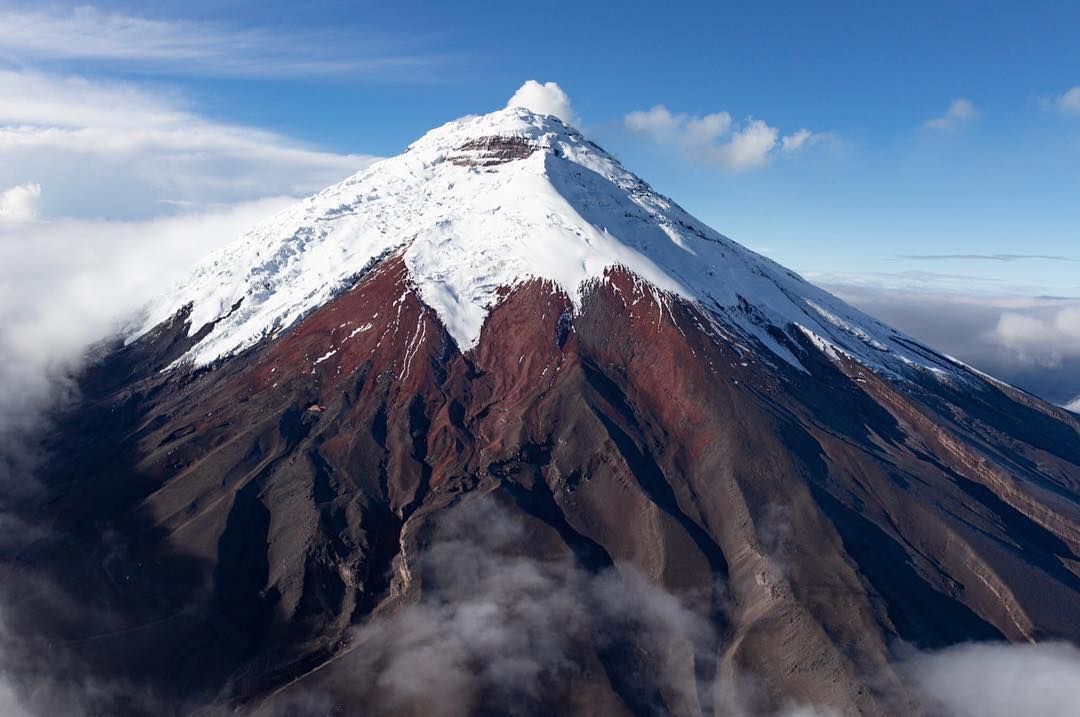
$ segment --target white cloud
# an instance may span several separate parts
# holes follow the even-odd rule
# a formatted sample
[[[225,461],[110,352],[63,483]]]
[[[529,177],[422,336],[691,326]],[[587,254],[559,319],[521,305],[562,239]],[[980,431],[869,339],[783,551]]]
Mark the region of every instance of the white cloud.
[[[576,120],[569,97],[563,89],[555,82],[540,83],[534,80],[528,80],[516,91],[507,103],[507,108],[521,107],[540,114],[554,115],[568,124],[574,124]]]
[[[1080,84],[1073,87],[1061,95],[1054,99],[1053,104],[1059,111],[1068,114],[1080,115]]]
[[[944,115],[927,121],[924,126],[928,128],[947,131],[956,129],[960,126],[968,123],[977,118],[979,113],[972,102],[963,98],[959,98],[952,101]]]
[[[803,129],[781,138],[778,130],[761,120],[749,118],[741,125],[736,125],[729,113],[721,112],[698,116],[683,113],[673,114],[663,105],[657,105],[647,110],[633,111],[625,116],[624,125],[628,130],[648,137],[656,143],[678,147],[688,159],[714,165],[732,172],[740,172],[764,167],[780,152],[791,154],[832,136]]]
[[[181,98],[175,94],[149,91],[130,84],[93,81],[77,76],[64,76],[26,70],[2,69],[0,73],[0,124],[8,129],[37,127],[41,126],[71,129],[90,127],[114,129],[150,129],[174,125],[188,116]]]
[[[0,713],[6,717],[31,717],[19,704],[13,688],[4,682],[0,680]]]
[[[10,188],[0,193],[0,222],[26,221],[36,217],[41,191],[40,185],[33,182],[28,182]]]
[[[66,368],[79,360],[86,345],[105,336],[164,285],[177,280],[203,256],[240,235],[245,229],[294,200],[274,197],[205,211],[140,221],[74,220],[35,221],[0,226],[0,356],[0,433],[33,426],[39,408],[66,388],[60,379]]]
[[[45,215],[142,218],[162,212],[163,201],[204,205],[245,201],[267,196],[308,194],[361,169],[374,160],[370,156],[337,154],[309,147],[272,132],[210,120],[192,111],[182,97],[164,92],[150,92],[129,84],[101,82],[29,71],[0,70],[0,187],[25,183],[30,176],[45,189],[39,207]]]
[[[674,115],[663,105],[657,105],[648,110],[630,112],[625,118],[626,127],[633,131],[649,134],[659,140],[684,139],[689,143],[697,145],[715,142],[731,128],[733,123],[731,115],[726,112],[713,113],[701,116],[692,116],[684,114]]]
[[[1054,367],[1060,365],[1063,360],[1080,357],[1080,306],[1075,305],[1061,308],[1048,315],[1034,315],[1011,312],[1002,313],[995,328],[989,334],[990,341],[1014,352],[1021,361]]]
[[[764,167],[770,159],[770,153],[777,144],[778,131],[761,120],[750,120],[743,128],[735,132],[730,141],[717,147],[715,154],[720,164],[736,171]]]
[[[126,66],[148,71],[179,69],[185,74],[208,74],[234,76],[303,76],[332,73],[384,73],[429,68],[443,61],[439,57],[387,51],[373,38],[342,37],[324,33],[318,35],[275,32],[259,29],[238,29],[215,23],[155,19],[102,11],[90,6],[82,6],[71,9],[0,9],[0,54],[28,60],[62,61],[75,60],[122,63]],[[356,53],[357,46],[370,48],[369,54]]]
[[[930,714],[946,714],[955,717],[1012,717],[1016,715],[1038,715],[1042,717],[1070,717],[1076,715],[1080,699],[1080,650],[1066,643],[1047,643],[1034,645],[1008,644],[965,644],[921,656],[908,665],[908,671],[929,704]]]

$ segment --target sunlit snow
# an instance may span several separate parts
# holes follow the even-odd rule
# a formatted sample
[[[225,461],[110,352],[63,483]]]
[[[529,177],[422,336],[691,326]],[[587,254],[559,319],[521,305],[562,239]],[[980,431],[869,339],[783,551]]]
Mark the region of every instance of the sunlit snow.
[[[402,251],[412,284],[462,350],[473,348],[501,287],[512,287],[531,278],[549,279],[579,304],[584,283],[602,279],[608,267],[624,266],[658,289],[701,304],[716,335],[756,343],[801,369],[798,359],[769,332],[771,326],[790,334],[804,327],[807,334],[878,369],[899,370],[908,362],[941,364],[894,340],[906,338],[776,264],[713,231],[643,182],[561,120],[512,107],[486,115],[466,117],[433,130],[396,157],[384,160],[261,223],[237,242],[207,259],[188,279],[153,303],[137,336],[192,303],[191,331],[220,318],[214,329],[183,358],[203,366],[278,333],[355,282],[359,273],[389,252]],[[485,164],[469,146],[479,140],[510,137],[525,142],[523,157]]]

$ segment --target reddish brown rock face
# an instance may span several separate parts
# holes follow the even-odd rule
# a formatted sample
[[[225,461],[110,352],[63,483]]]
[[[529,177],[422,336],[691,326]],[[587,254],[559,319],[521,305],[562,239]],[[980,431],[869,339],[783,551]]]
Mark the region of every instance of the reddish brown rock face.
[[[283,335],[207,371],[159,373],[182,336],[174,325],[116,353],[86,377],[86,403],[66,419],[47,476],[58,531],[24,558],[51,571],[57,584],[98,604],[108,626],[67,623],[45,603],[28,611],[55,618],[54,631],[100,677],[150,685],[168,705],[196,695],[246,708],[286,706],[310,694],[351,713],[431,714],[437,694],[387,695],[374,640],[405,639],[391,630],[487,558],[501,567],[509,554],[559,567],[548,591],[579,584],[568,603],[592,607],[552,612],[558,652],[528,686],[477,681],[466,711],[496,713],[512,702],[525,713],[710,714],[718,686],[754,676],[754,710],[792,701],[872,714],[914,709],[914,698],[889,662],[898,640],[929,649],[969,640],[1080,639],[1080,440],[1073,416],[982,380],[960,389],[932,377],[889,383],[853,363],[834,363],[811,345],[784,339],[810,373],[799,372],[761,350],[749,354],[714,332],[700,310],[617,270],[586,291],[579,309],[547,282],[520,285],[492,310],[477,346],[463,355],[410,287],[402,259],[393,257]],[[639,629],[611,630],[606,576],[635,575],[705,625],[690,637]],[[489,535],[468,543],[439,542],[451,516],[474,505],[498,506],[491,532],[509,520],[513,537],[459,566],[445,545],[488,545]]]

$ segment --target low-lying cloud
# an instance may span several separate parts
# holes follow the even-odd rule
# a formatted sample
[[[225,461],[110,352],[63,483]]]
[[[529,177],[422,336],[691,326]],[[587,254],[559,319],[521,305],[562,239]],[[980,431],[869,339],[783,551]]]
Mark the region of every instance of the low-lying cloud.
[[[729,717],[837,717],[838,713],[826,706],[772,702],[755,675],[740,671],[698,669],[727,648],[711,615],[732,608],[722,584],[673,595],[651,582],[629,564],[589,570],[524,517],[491,496],[471,495],[435,518],[434,528],[410,558],[410,582],[419,598],[375,617],[353,631],[345,649],[325,668],[290,686],[253,711],[259,717],[327,717],[347,706],[371,714],[427,714],[435,717],[532,712],[570,699],[584,670],[598,668],[589,651],[605,652],[622,687],[618,707],[655,715],[725,715]],[[896,704],[910,705],[911,695],[921,701],[929,714],[944,717],[1003,717],[1024,714],[1066,717],[1080,701],[1080,649],[1065,643],[1019,644],[962,644],[933,653],[900,646],[892,667],[912,692],[894,696]],[[41,717],[54,714],[87,717],[115,704],[135,714],[190,713],[215,717],[238,713],[225,701],[176,705],[157,698],[153,685],[103,678],[89,679],[61,645],[46,646],[8,632],[0,623],[0,714],[13,717]],[[75,601],[68,608],[77,616],[93,609]],[[780,531],[772,542],[779,545],[789,538]],[[592,712],[603,715],[606,707],[597,701]],[[881,693],[882,704],[890,704],[893,696]],[[4,594],[19,583],[4,582]],[[782,525],[782,514],[767,518]]]
[[[544,558],[525,552],[536,543],[523,524],[489,497],[469,500],[441,517],[431,545],[413,561],[414,580],[420,583],[422,600],[358,629],[350,643],[358,682],[369,687],[363,699],[373,713],[400,709],[445,717],[457,717],[514,705],[541,704],[547,691],[565,691],[584,666],[580,662],[581,647],[595,641],[603,651],[631,639],[658,652],[655,664],[626,664],[626,670],[651,667],[649,674],[625,674],[626,680],[646,684],[657,682],[679,713],[693,713],[697,698],[692,679],[674,666],[687,663],[697,649],[710,649],[714,636],[711,624],[685,602],[653,586],[630,567],[591,573],[578,566],[571,554],[554,554]]]
[[[640,658],[618,668],[634,691],[628,704],[631,711],[662,715],[718,714],[733,717],[837,717],[829,707],[790,703],[770,706],[754,674],[718,672],[712,684],[698,686],[694,660],[719,655],[725,647],[708,615],[717,603],[702,591],[676,596],[649,582],[629,564],[588,572],[565,553],[543,556],[542,538],[527,528],[525,520],[489,496],[472,496],[442,515],[430,542],[413,559],[411,580],[420,586],[420,599],[355,630],[345,660],[349,670],[337,683],[348,684],[349,699],[375,713],[420,713],[448,717],[480,713],[506,713],[565,699],[584,668],[581,655],[592,646]],[[931,714],[947,717],[991,717],[1031,714],[1065,717],[1080,701],[1080,682],[1072,678],[1080,668],[1080,649],[1064,643],[1010,644],[964,644],[937,652],[922,652],[902,645],[893,667]],[[285,705],[312,703],[316,708],[289,714],[325,714],[335,700],[319,688],[286,691]],[[907,696],[882,694],[884,703],[909,704]],[[782,525],[782,515],[767,518]],[[722,584],[713,589],[725,596]],[[604,706],[592,705],[598,715]]]
[[[723,584],[675,595],[653,584],[629,564],[588,571],[566,553],[543,554],[543,539],[519,516],[489,496],[471,496],[441,516],[430,542],[412,561],[411,581],[420,585],[420,599],[390,615],[376,618],[354,632],[346,658],[349,700],[375,714],[395,713],[458,717],[473,714],[532,713],[535,708],[571,702],[578,676],[598,667],[587,656],[593,651],[617,662],[612,679],[621,683],[622,696],[615,703],[637,714],[672,715],[724,714],[733,717],[835,717],[833,710],[792,703],[763,707],[769,703],[753,675],[723,673],[711,684],[699,685],[696,666],[717,658],[722,647],[710,614],[727,600]],[[617,707],[596,702],[591,707],[597,715]],[[310,693],[300,690],[286,698],[294,701]]]
[[[1036,645],[978,644],[959,645],[936,653],[920,654],[905,663],[903,667],[920,690],[932,713],[957,717],[1015,717],[1019,715],[1046,717],[1070,717],[1076,715],[1080,700],[1080,648],[1066,643],[1049,643]]]
[[[625,116],[624,125],[629,131],[648,138],[656,143],[677,148],[689,160],[715,166],[736,173],[764,167],[780,154],[793,154],[824,140],[831,139],[831,135],[803,129],[782,137],[779,130],[760,119],[749,118],[738,124],[727,111],[698,116],[682,113],[674,114],[666,106],[659,104],[647,110],[634,111]]]
[[[876,282],[856,283],[837,277],[814,277],[822,285],[853,305],[935,348],[998,378],[1056,403],[1065,404],[1080,395],[1080,299],[983,294],[877,287]]]
[[[90,608],[12,567],[11,557],[26,543],[49,533],[41,519],[27,523],[13,507],[35,495],[34,470],[49,408],[74,396],[73,376],[91,344],[116,331],[141,304],[184,273],[200,259],[291,202],[363,168],[374,158],[324,151],[269,131],[207,119],[177,92],[29,69],[22,63],[0,71],[0,357],[0,585],[0,617],[26,595],[66,602],[61,607],[76,620]],[[80,666],[64,664],[64,649],[35,638],[33,626],[19,625],[19,640],[0,625],[0,714],[19,714],[12,702],[16,694],[29,715],[80,714],[89,695],[121,694],[134,705],[151,697],[125,684],[82,684]],[[11,26],[0,21],[0,52],[11,38]],[[2,672],[18,666],[21,681],[4,680]]]
[[[1033,363],[1052,368],[1060,367],[1065,360],[1080,358],[1080,303],[1037,313],[1004,312],[999,316],[997,324],[989,334],[990,341],[1010,351],[1023,363]]]
[[[365,168],[375,158],[319,150],[273,132],[211,120],[199,114],[181,94],[132,84],[22,69],[0,69],[0,356],[0,435],[10,435],[34,424],[42,408],[70,388],[65,379],[88,345],[117,328],[117,323],[212,250],[240,236],[243,231],[291,201]],[[0,29],[0,48],[6,36]]]
[[[288,198],[271,198],[216,208],[207,211],[136,221],[62,219],[0,223],[0,354],[5,358],[0,364],[0,434],[33,426],[41,409],[69,388],[65,378],[80,360],[87,346],[120,328],[122,321],[169,283],[176,280],[206,254],[239,236],[247,228],[293,201]]]

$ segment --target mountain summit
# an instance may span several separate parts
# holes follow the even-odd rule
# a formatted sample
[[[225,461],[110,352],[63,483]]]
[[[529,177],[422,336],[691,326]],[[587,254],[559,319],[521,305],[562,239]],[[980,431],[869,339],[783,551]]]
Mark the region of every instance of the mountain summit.
[[[81,620],[31,600],[13,617],[48,627],[70,670],[91,685],[135,684],[145,700],[119,700],[105,688],[95,693],[102,714],[186,713],[207,703],[256,714],[767,714],[799,704],[849,715],[919,712],[921,696],[897,661],[906,649],[932,650],[967,641],[1080,640],[1080,425],[1074,416],[942,356],[701,224],[558,118],[512,108],[443,125],[407,149],[263,222],[150,306],[140,327],[107,346],[81,378],[81,401],[61,417],[44,471],[52,533],[23,558],[95,610]]]
[[[539,115],[523,108],[510,108],[486,115],[465,118],[434,129],[398,156],[381,162],[260,224],[241,241],[216,254],[151,308],[144,333],[190,303],[193,330],[216,321],[213,331],[186,356],[201,367],[277,334],[351,285],[363,271],[391,253],[399,252],[412,286],[464,352],[477,344],[486,316],[506,292],[530,280],[546,280],[580,309],[584,290],[618,267],[647,282],[659,303],[674,296],[694,303],[728,332],[798,367],[800,362],[770,331],[799,332],[874,367],[900,370],[906,365],[951,372],[957,364],[912,347],[911,340],[860,313],[773,262],[742,247],[704,225],[621,166],[614,158],[553,115]]]

